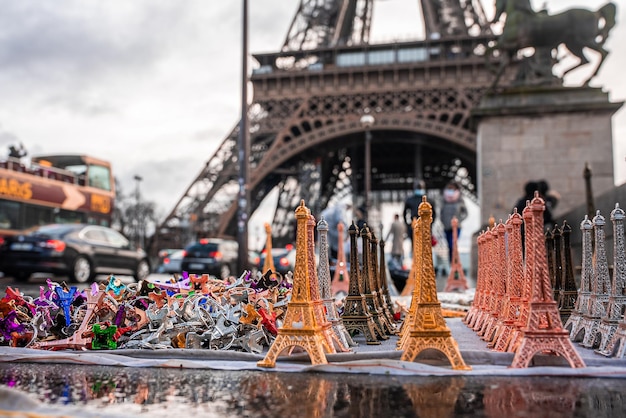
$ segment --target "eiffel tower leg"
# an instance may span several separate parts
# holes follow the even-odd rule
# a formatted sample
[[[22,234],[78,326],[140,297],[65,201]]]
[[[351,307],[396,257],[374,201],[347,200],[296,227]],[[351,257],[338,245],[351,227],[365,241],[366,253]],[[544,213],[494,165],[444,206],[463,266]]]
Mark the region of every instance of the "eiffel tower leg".
[[[275,341],[271,346],[265,358],[257,363],[258,367],[272,368],[275,367],[276,360],[281,353],[287,349],[292,349],[297,346],[303,348],[309,356],[313,365],[322,364],[327,364],[327,360],[321,344],[316,343],[314,340],[306,338],[296,342],[285,336],[279,334]]]
[[[563,356],[568,362],[572,368],[580,368],[585,367],[584,362],[569,340],[559,337],[554,338],[544,337],[539,341],[534,338],[528,338],[524,337],[519,348],[516,352],[510,368],[528,368],[534,355],[544,350],[548,346],[557,354]]]

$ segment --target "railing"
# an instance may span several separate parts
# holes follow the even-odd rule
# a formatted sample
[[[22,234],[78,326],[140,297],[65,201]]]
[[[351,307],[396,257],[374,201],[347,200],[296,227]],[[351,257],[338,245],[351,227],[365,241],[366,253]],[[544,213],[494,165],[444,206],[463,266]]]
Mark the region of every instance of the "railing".
[[[39,164],[32,163],[28,166],[22,163],[20,159],[12,157],[7,157],[6,160],[0,160],[0,169],[6,169],[11,171],[33,175],[52,180],[75,184],[85,186],[85,175],[78,175],[74,172],[56,167],[47,166]]]

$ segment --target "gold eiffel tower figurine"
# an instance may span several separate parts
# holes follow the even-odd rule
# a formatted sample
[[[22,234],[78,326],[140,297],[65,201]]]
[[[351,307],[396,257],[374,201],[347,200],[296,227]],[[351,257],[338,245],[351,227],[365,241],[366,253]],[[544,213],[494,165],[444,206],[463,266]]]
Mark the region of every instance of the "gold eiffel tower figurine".
[[[418,213],[422,223],[420,230],[421,253],[419,259],[421,267],[421,276],[419,282],[415,284],[419,289],[419,301],[415,311],[415,315],[412,322],[407,330],[408,334],[401,360],[413,362],[419,353],[427,349],[436,349],[446,355],[454,370],[468,370],[472,369],[465,364],[457,344],[445,322],[437,295],[435,274],[432,259],[431,233],[432,213],[432,207],[424,196],[418,209]]]
[[[262,273],[265,274],[269,271],[275,272],[276,270],[273,259],[272,254],[272,238],[271,227],[269,223],[265,223],[266,239],[266,249],[265,247],[266,252],[265,259],[263,265]]]
[[[279,330],[276,338],[264,359],[256,363],[260,367],[275,367],[277,357],[286,350],[295,347],[299,347],[303,349],[309,354],[312,364],[327,364],[325,352],[332,353],[334,349],[325,336],[322,324],[318,323],[313,302],[311,298],[311,281],[309,265],[315,261],[309,259],[310,255],[308,249],[308,235],[307,231],[310,212],[302,200],[295,213],[297,223],[296,258],[293,281],[292,296],[287,308],[283,325]]]
[[[397,343],[397,349],[403,350],[408,339],[410,326],[414,321],[418,304],[419,304],[420,290],[419,284],[421,280],[421,273],[422,275],[421,264],[419,258],[422,251],[421,247],[422,243],[419,239],[421,235],[420,231],[421,229],[422,220],[418,218],[414,218],[412,222],[413,245],[412,264],[410,271],[410,278],[412,277],[413,284],[411,293],[412,297],[408,312],[405,317],[400,330],[400,338]]]
[[[354,333],[359,332],[365,336],[367,345],[379,344],[375,323],[368,311],[366,300],[364,294],[364,288],[363,279],[359,271],[359,260],[357,246],[357,241],[358,229],[354,223],[349,227],[350,245],[350,284],[349,293],[345,300],[344,307],[344,311],[341,316],[345,328],[354,335]]]

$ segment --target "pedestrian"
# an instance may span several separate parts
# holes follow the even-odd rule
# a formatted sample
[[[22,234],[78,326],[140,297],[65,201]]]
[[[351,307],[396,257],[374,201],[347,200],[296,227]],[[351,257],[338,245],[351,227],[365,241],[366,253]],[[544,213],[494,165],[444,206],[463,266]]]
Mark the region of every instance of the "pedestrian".
[[[391,259],[395,262],[402,266],[403,260],[403,248],[404,240],[406,236],[406,228],[404,222],[400,220],[400,214],[394,214],[394,220],[391,225],[390,229],[384,241],[388,241],[391,236],[393,237],[391,249]]]
[[[458,222],[457,231],[457,240],[459,236],[460,238],[462,221],[467,218],[468,212],[463,198],[461,194],[461,189],[458,183],[454,181],[450,181],[443,190],[443,203],[441,209],[440,215],[448,245],[449,263],[452,260],[453,240],[452,219],[456,217]]]
[[[426,195],[426,186],[424,181],[420,179],[415,182],[413,194],[406,199],[403,213],[404,215],[404,220],[406,227],[406,232],[412,243],[413,241],[413,234],[412,223],[413,219],[418,217],[418,210],[419,206],[422,202],[422,197]],[[436,217],[435,214],[436,214],[434,202],[429,202],[433,209],[433,223]]]
[[[328,235],[329,257],[332,259],[336,259],[338,255],[338,249],[341,244],[339,241],[338,225],[341,221],[344,225],[349,225],[349,212],[352,207],[351,203],[345,202],[332,206],[331,206],[322,211],[321,215],[329,225]]]

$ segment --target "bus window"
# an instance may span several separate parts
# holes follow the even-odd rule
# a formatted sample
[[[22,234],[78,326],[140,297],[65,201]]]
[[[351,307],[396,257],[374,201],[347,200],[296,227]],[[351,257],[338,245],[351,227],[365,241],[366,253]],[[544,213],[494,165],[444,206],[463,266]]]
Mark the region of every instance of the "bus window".
[[[54,209],[54,223],[84,223],[86,217],[84,213],[80,212],[73,211],[61,209],[62,210]]]
[[[24,228],[29,228],[33,226],[37,226],[46,224],[50,223],[52,216],[52,208],[48,207],[29,205],[25,205],[25,209]]]
[[[20,228],[19,223],[20,203],[15,202],[0,200],[0,229],[11,229]]]
[[[88,172],[88,182],[89,186],[104,190],[111,191],[110,176],[110,169],[107,167],[96,165],[90,165]]]

